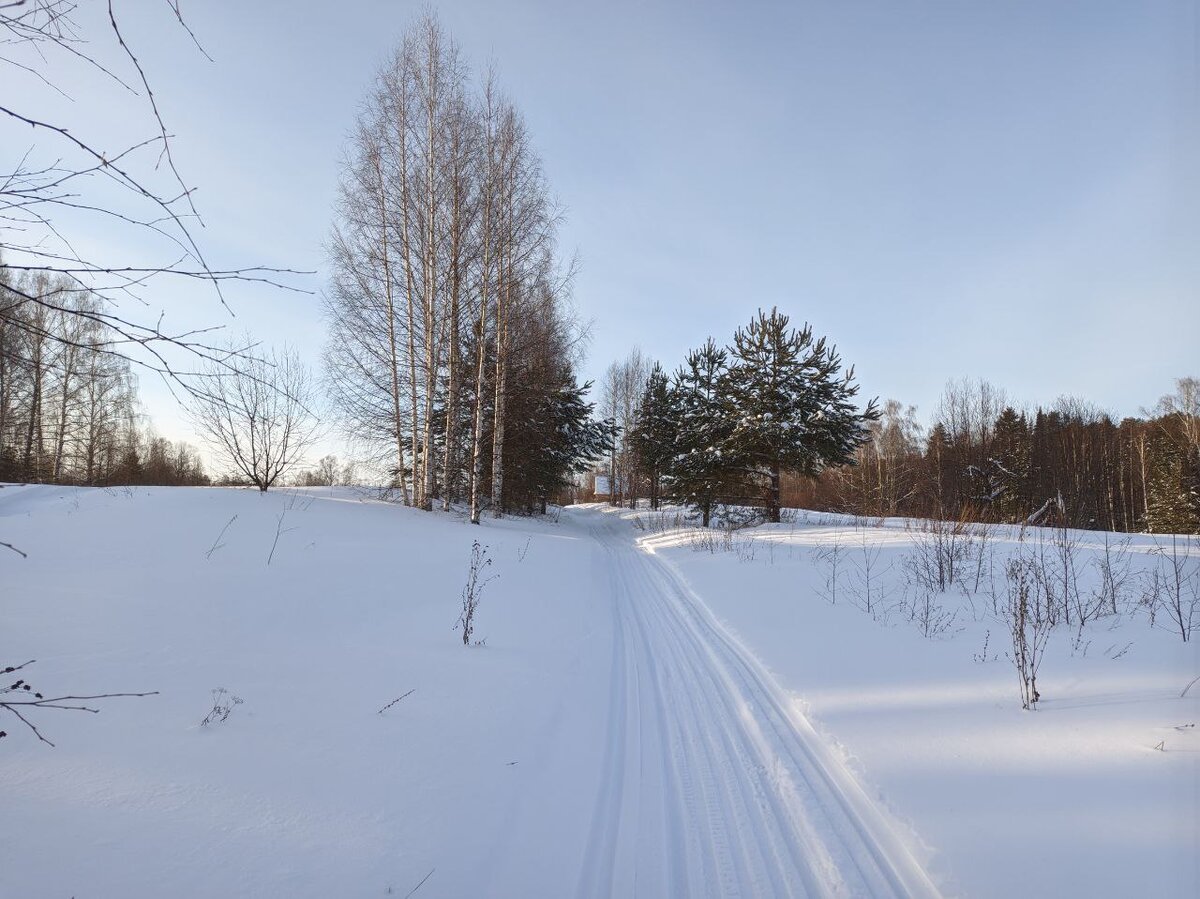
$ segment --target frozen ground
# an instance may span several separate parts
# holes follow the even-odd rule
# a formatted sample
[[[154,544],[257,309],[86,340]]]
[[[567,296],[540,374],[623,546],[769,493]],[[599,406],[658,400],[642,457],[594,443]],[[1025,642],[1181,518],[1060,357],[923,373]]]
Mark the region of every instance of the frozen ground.
[[[24,674],[45,694],[159,690],[155,697],[102,700],[100,715],[48,710],[33,719],[56,748],[40,743],[10,715],[0,723],[0,896],[407,896],[418,896],[917,895],[1195,895],[1198,793],[1197,692],[1178,694],[1200,668],[1191,645],[1131,613],[1083,638],[1053,634],[1040,679],[1041,711],[1022,712],[999,628],[979,608],[928,640],[895,607],[906,531],[839,522],[759,528],[717,546],[662,517],[577,506],[555,521],[489,520],[480,528],[330,490],[270,493],[215,489],[82,490],[8,486],[0,490],[0,536],[30,556],[0,555],[0,665],[38,659]],[[873,615],[860,610],[851,581],[831,605],[826,566],[811,550],[831,542],[882,546]],[[474,538],[492,558],[472,648],[453,630]],[[226,721],[201,727],[218,686],[241,698]]]

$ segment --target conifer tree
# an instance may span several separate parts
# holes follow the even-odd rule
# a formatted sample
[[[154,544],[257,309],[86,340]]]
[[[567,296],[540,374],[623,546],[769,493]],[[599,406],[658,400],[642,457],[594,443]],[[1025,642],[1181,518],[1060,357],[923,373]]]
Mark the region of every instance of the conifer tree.
[[[924,458],[927,475],[926,493],[932,498],[932,513],[938,517],[943,517],[943,511],[949,503],[949,487],[947,474],[948,460],[953,454],[948,432],[944,424],[938,420],[930,431],[926,443]]]
[[[1161,431],[1152,437],[1152,466],[1149,479],[1145,526],[1150,533],[1176,533],[1183,534],[1200,533],[1200,458],[1193,450],[1169,432]]]
[[[655,364],[649,376],[639,405],[635,427],[631,437],[632,446],[638,462],[638,466],[646,475],[649,487],[651,509],[657,509],[660,503],[662,475],[672,456],[678,431],[678,422],[673,400],[674,396],[667,376],[659,364]]]
[[[1011,407],[1006,407],[996,421],[993,430],[992,452],[988,466],[992,502],[995,513],[1007,522],[1028,517],[1030,500],[1029,485],[1030,445],[1030,432],[1027,420],[1024,415],[1020,415]]]
[[[586,396],[592,386],[591,381],[577,387],[574,376],[570,375],[545,400],[545,418],[549,425],[543,453],[543,475],[540,483],[543,499],[548,494],[568,486],[572,476],[586,472],[596,460],[600,459],[610,450],[613,430],[611,421],[599,421],[593,418],[595,403],[586,401]]]
[[[808,324],[798,331],[789,327],[789,318],[773,308],[769,314],[760,313],[748,326],[735,332],[732,363],[727,380],[730,400],[737,414],[729,442],[729,462],[746,480],[758,482],[770,522],[780,521],[780,474],[783,469],[814,477],[827,466],[854,463],[856,450],[867,437],[865,423],[880,417],[874,399],[860,413],[853,401],[860,388],[854,383],[852,367],[842,373],[840,356],[824,337],[815,340]]]
[[[732,432],[733,416],[724,396],[728,367],[728,353],[710,338],[700,349],[690,352],[683,367],[676,373],[673,391],[678,424],[678,435],[673,456],[665,473],[664,484],[668,495],[700,512],[704,527],[709,525],[714,507],[729,493],[732,482],[727,453],[729,436]]]

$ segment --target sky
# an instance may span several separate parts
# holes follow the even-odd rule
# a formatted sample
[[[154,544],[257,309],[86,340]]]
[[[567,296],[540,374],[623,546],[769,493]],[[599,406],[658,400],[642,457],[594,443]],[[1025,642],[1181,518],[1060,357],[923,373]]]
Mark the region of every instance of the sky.
[[[948,378],[985,377],[1026,405],[1079,395],[1120,418],[1152,405],[1180,376],[1200,375],[1200,15],[1196,0],[1009,2],[605,2],[449,0],[433,6],[477,74],[490,61],[526,118],[550,184],[566,213],[560,245],[581,262],[573,299],[592,336],[584,377],[594,380],[635,345],[670,370],[709,336],[724,342],[760,308],[776,307],[830,339],[855,368],[863,397],[898,398],[927,421]],[[335,6],[273,0],[186,2],[181,9],[212,62],[194,47],[166,5],[117,0],[125,36],[143,64],[174,140],[176,161],[205,220],[200,240],[215,268],[262,264],[314,271],[295,280],[309,295],[245,286],[228,293],[234,320],[209,293],[181,284],[154,295],[147,310],[179,324],[223,324],[272,344],[293,343],[316,366],[324,339],[320,294],[326,281],[325,252],[344,141],[372,75],[424,5],[380,0],[345,0]],[[60,69],[69,101],[9,71],[0,93],[51,111],[98,140],[148,132],[143,102],[66,63]],[[144,376],[142,399],[164,437],[193,439],[168,392]],[[139,252],[117,228],[77,234],[84,247],[120,259]],[[85,3],[84,31],[100,54],[115,52],[98,3]],[[0,125],[0,163],[32,139]]]

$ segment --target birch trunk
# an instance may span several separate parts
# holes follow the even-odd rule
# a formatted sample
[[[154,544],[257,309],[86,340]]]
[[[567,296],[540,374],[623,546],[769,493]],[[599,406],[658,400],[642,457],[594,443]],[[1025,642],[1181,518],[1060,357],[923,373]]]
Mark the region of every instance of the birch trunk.
[[[435,488],[435,470],[433,460],[433,410],[438,368],[438,340],[436,318],[437,284],[436,235],[437,207],[434,174],[437,151],[437,137],[435,125],[437,98],[437,77],[436,56],[438,51],[431,31],[426,48],[426,194],[424,252],[424,359],[425,389],[422,446],[422,494],[420,507],[427,511],[432,509],[432,499]]]
[[[386,210],[386,201],[381,160],[377,154],[374,159],[378,189],[378,208],[380,219],[381,248],[387,319],[387,333],[391,382],[392,406],[397,471],[403,502],[406,506],[411,504],[407,482],[405,457],[402,438],[403,427],[399,369],[400,365],[395,323],[396,318]]]

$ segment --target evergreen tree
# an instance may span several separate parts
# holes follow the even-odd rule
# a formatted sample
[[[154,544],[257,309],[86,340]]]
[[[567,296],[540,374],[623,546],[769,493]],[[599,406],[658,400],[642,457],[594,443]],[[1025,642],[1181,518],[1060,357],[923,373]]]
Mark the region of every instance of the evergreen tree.
[[[547,400],[547,417],[551,425],[546,451],[549,477],[545,484],[554,490],[565,488],[574,475],[586,473],[595,461],[601,458],[610,450],[613,430],[611,420],[598,421],[593,418],[595,404],[584,399],[592,386],[591,381],[577,387],[574,376],[570,376]]]
[[[780,521],[780,474],[783,469],[814,477],[828,466],[854,463],[856,450],[867,438],[865,423],[880,417],[874,399],[861,414],[852,401],[859,389],[853,380],[853,368],[842,373],[840,356],[824,337],[815,340],[808,324],[798,331],[788,327],[789,318],[773,308],[769,315],[760,311],[748,327],[736,331],[728,380],[729,397],[737,414],[729,445],[729,462],[749,481],[758,481],[770,522]]]
[[[932,501],[932,506],[929,512],[939,518],[944,517],[944,509],[951,504],[949,479],[947,475],[949,460],[953,457],[952,447],[948,431],[943,423],[938,420],[930,431],[927,439],[924,457],[927,485],[926,490]]]
[[[513,392],[516,410],[521,416],[522,428],[510,431],[505,443],[506,469],[504,500],[507,507],[523,507],[527,512],[544,511],[548,499],[569,485],[574,475],[587,471],[592,463],[606,453],[611,445],[611,422],[592,419],[594,404],[585,400],[592,383],[577,386],[573,375],[565,372],[556,383],[546,387]]]
[[[1058,414],[1038,408],[1036,412],[1031,437],[1031,487],[1033,491],[1035,503],[1040,503],[1046,499],[1056,495],[1060,487],[1059,480],[1053,466],[1054,451],[1059,441],[1062,428]]]
[[[676,373],[672,393],[678,424],[678,434],[674,451],[664,478],[664,486],[671,497],[697,510],[705,527],[709,525],[714,507],[729,493],[732,483],[730,466],[726,455],[733,422],[730,408],[724,398],[728,354],[710,338],[701,349],[690,352],[683,367]]]
[[[1164,428],[1151,438],[1152,460],[1148,486],[1146,529],[1152,533],[1200,533],[1200,455]]]
[[[1024,415],[1020,415],[1011,407],[1006,407],[995,422],[993,430],[992,453],[988,461],[988,479],[993,509],[1002,520],[1011,521],[1022,519],[1029,515],[1030,432],[1028,422]]]
[[[655,363],[647,381],[639,406],[631,441],[639,468],[646,474],[649,486],[651,509],[659,508],[662,476],[673,454],[678,430],[678,422],[673,400],[674,396],[668,378],[659,364]]]

